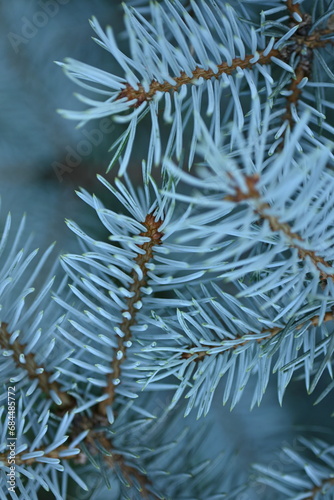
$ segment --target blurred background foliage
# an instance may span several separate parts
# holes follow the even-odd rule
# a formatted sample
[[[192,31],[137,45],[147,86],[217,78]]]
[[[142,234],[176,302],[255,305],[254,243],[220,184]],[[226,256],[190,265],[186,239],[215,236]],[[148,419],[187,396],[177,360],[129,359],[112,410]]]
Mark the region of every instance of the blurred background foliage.
[[[119,2],[100,0],[81,1],[77,0],[56,0],[47,8],[48,2],[33,0],[16,0],[16,2],[0,2],[0,27],[2,34],[2,42],[0,46],[0,62],[1,66],[0,81],[0,152],[2,216],[10,210],[17,224],[23,213],[27,212],[29,228],[34,231],[35,245],[43,248],[56,239],[60,250],[69,251],[75,243],[64,222],[65,217],[73,218],[88,226],[92,224],[89,220],[89,212],[73,191],[80,186],[93,190],[97,188],[96,173],[105,173],[108,159],[107,149],[117,136],[117,128],[111,125],[107,133],[92,135],[95,144],[84,135],[84,130],[76,128],[76,123],[64,120],[57,112],[58,108],[71,108],[81,106],[72,94],[78,90],[55,63],[68,56],[117,72],[109,54],[97,46],[91,39],[93,34],[88,20],[93,14],[106,23],[112,23],[116,28],[121,27],[122,11]],[[99,122],[86,127],[86,133],[99,128]]]

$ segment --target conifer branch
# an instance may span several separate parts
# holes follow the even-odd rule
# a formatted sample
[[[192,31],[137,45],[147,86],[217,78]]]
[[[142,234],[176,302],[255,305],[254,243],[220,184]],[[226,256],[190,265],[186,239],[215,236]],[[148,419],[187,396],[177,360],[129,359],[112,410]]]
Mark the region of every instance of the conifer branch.
[[[330,40],[321,40],[322,36],[331,32],[329,29],[321,30],[317,30],[313,33],[309,35],[308,31],[312,27],[311,16],[301,11],[299,3],[295,3],[291,0],[287,0],[287,8],[294,23],[300,25],[295,34],[290,39],[291,45],[288,46],[288,50],[271,49],[268,54],[265,50],[259,52],[259,56],[254,63],[255,54],[246,55],[244,59],[234,58],[230,66],[227,62],[223,62],[217,66],[218,70],[216,73],[213,69],[204,69],[200,67],[194,68],[191,78],[184,71],[178,76],[172,78],[176,82],[174,85],[169,82],[159,82],[153,79],[147,92],[140,83],[136,89],[129,83],[125,83],[125,88],[120,92],[116,100],[126,98],[129,100],[137,100],[131,107],[135,108],[141,105],[143,102],[152,100],[157,92],[167,92],[176,91],[183,85],[188,85],[201,78],[208,81],[212,78],[217,78],[223,74],[232,75],[237,68],[244,69],[251,69],[257,64],[264,65],[270,63],[272,57],[288,62],[291,52],[295,51],[300,55],[301,59],[296,71],[295,79],[292,83],[289,90],[293,90],[293,94],[289,96],[287,109],[292,102],[296,104],[302,89],[298,89],[298,85],[304,76],[310,77],[313,57],[312,49],[326,46],[329,43],[334,43]],[[288,108],[287,114],[289,114],[288,118],[291,126],[292,122],[291,112]],[[307,49],[305,55],[303,49]]]
[[[146,264],[153,258],[153,246],[161,244],[161,240],[162,234],[159,230],[163,220],[155,221],[154,214],[148,214],[143,224],[146,227],[147,231],[140,233],[140,236],[148,237],[151,240],[139,246],[145,253],[139,253],[135,259],[136,266],[133,270],[131,276],[133,281],[129,289],[131,296],[128,300],[126,309],[122,313],[124,319],[119,328],[124,335],[118,338],[118,347],[114,349],[114,354],[112,364],[112,372],[108,377],[108,382],[105,391],[109,396],[106,400],[102,401],[99,405],[99,412],[105,416],[106,407],[113,403],[115,396],[115,382],[119,384],[121,371],[121,365],[126,357],[127,343],[131,338],[131,328],[136,322],[136,316],[138,309],[137,305],[140,301],[142,294],[141,288],[145,286],[147,281],[147,269]]]
[[[309,438],[299,437],[295,442],[302,446],[297,452],[295,443],[293,447],[284,447],[280,456],[288,458],[289,468],[285,468],[278,473],[272,466],[257,464],[253,466],[259,475],[257,481],[263,484],[266,484],[277,491],[284,491],[284,498],[295,499],[313,500],[318,499],[330,499],[333,495],[334,480],[333,473],[333,446],[329,443],[318,437]],[[284,463],[281,457],[280,464]]]
[[[137,481],[141,488],[141,493],[144,499],[153,498],[159,498],[147,489],[150,484],[151,486],[151,482],[147,476],[139,471],[137,468],[126,463],[124,456],[119,453],[114,453],[112,440],[105,435],[103,428],[108,428],[109,424],[105,416],[95,413],[91,419],[84,416],[78,416],[75,423],[75,436],[80,432],[88,429],[90,431],[84,439],[84,443],[87,447],[92,456],[101,455],[101,449],[104,449],[108,453],[102,453],[102,458],[105,464],[111,469],[115,471],[116,468],[119,468],[124,478],[128,481],[129,485],[133,486],[133,478]],[[85,460],[87,460],[86,454],[84,456]]]
[[[297,24],[296,19],[293,14],[295,14],[301,18],[301,21],[298,21],[299,27],[289,41],[293,42],[282,51],[285,55],[287,62],[293,52],[300,58],[295,71],[292,82],[288,88],[289,94],[287,97],[286,113],[282,116],[282,120],[288,120],[291,130],[294,126],[296,120],[293,118],[292,105],[297,106],[299,100],[303,91],[301,86],[303,78],[311,79],[312,75],[312,68],[314,56],[313,49],[325,47],[328,44],[333,44],[333,40],[323,40],[322,36],[331,33],[331,29],[316,30],[312,33],[309,32],[312,27],[312,18],[308,13],[301,14],[299,3],[293,4],[291,0],[287,2],[287,7],[290,12],[293,22]],[[282,148],[283,143],[280,144]]]
[[[241,346],[245,345],[250,342],[254,340],[260,344],[265,340],[268,340],[274,337],[283,331],[287,327],[285,326],[283,327],[277,327],[267,328],[263,329],[260,333],[264,337],[253,339],[248,339],[234,345],[226,348],[225,352],[229,350],[234,350]],[[205,357],[212,355],[207,351],[213,348],[207,344],[202,346],[207,349],[196,353],[196,358],[194,358],[194,362],[203,361]],[[322,322],[328,322],[334,320],[334,311],[330,311],[325,314]],[[308,320],[310,326],[318,326],[319,322],[319,315],[315,315]],[[189,351],[185,352],[181,355],[181,359],[188,359],[192,357],[195,353],[190,351],[197,346],[192,346]],[[293,327],[297,330],[300,330],[307,322],[303,322]],[[237,341],[242,339],[245,335],[238,335],[233,339]],[[250,331],[246,335],[258,335],[258,333]]]
[[[176,91],[183,85],[194,84],[195,81],[201,78],[205,80],[209,80],[212,78],[217,78],[223,74],[230,75],[239,68],[242,69],[247,69],[252,68],[258,64],[264,65],[270,63],[272,57],[282,58],[280,51],[272,48],[268,53],[265,54],[266,51],[259,52],[259,59],[254,55],[248,55],[243,59],[237,58],[233,59],[231,66],[226,61],[217,66],[218,71],[214,73],[213,69],[205,69],[198,67],[194,70],[190,78],[185,72],[181,72],[180,76],[172,78],[177,83],[174,85],[166,81],[161,83],[155,80],[151,82],[149,90],[147,92],[142,85],[138,85],[138,89],[134,89],[131,85],[127,83],[124,89],[119,94],[116,100],[124,98],[131,100],[137,99],[137,102],[129,106],[134,108],[140,106],[143,102],[152,100],[157,92],[165,92]],[[255,58],[254,62],[251,61]]]
[[[123,456],[117,453],[112,453],[111,457],[103,454],[103,459],[110,469],[114,469],[119,468],[124,478],[128,481],[129,485],[133,486],[133,480],[135,479],[141,487],[141,494],[143,499],[148,499],[151,494],[154,498],[158,498],[150,492],[147,489],[151,482],[147,476],[131,465],[127,464]],[[88,435],[86,440],[97,453],[98,451],[95,444],[95,440],[97,439],[99,443],[104,449],[112,451],[112,444],[108,438],[100,432],[94,431]]]
[[[184,393],[188,401],[185,416],[198,407],[198,418],[208,414],[218,382],[227,373],[223,404],[231,397],[231,409],[239,401],[250,376],[258,375],[251,407],[260,403],[272,373],[278,372],[278,395],[280,404],[294,371],[304,366],[307,392],[312,393],[326,369],[332,375],[334,348],[332,329],[334,318],[332,289],[334,280],[333,169],[331,113],[334,107],[328,96],[334,81],[329,48],[333,48],[333,1],[316,1],[309,15],[302,0],[280,0],[249,8],[252,1],[229,4],[224,0],[186,0],[149,2],[130,0],[139,10],[123,3],[129,47],[124,53],[111,26],[103,29],[95,18],[90,21],[98,42],[123,70],[120,76],[69,58],[62,65],[67,75],[85,90],[98,94],[97,99],[78,94],[78,98],[88,109],[61,113],[81,124],[106,117],[128,126],[113,143],[110,167],[119,161],[121,178],[136,151],[137,131],[144,116],[152,118],[147,159],[143,159],[143,176],[148,183],[137,191],[126,174],[124,184],[117,179],[114,186],[99,178],[129,215],[109,209],[98,198],[83,189],[78,196],[94,210],[109,235],[108,242],[89,235],[70,220],[68,225],[81,240],[84,253],[64,255],[61,261],[65,274],[50,302],[52,279],[26,303],[49,253],[31,273],[33,253],[19,250],[20,232],[5,253],[10,217],[0,235],[0,257],[4,256],[0,284],[0,308],[4,315],[0,324],[0,347],[4,380],[14,380],[22,394],[16,407],[18,453],[15,458],[18,495],[36,499],[42,486],[58,498],[69,496],[72,480],[85,489],[84,475],[96,467],[107,484],[119,480],[116,497],[149,499],[168,498],[235,498],[244,492],[227,480],[210,471],[216,466],[204,457],[193,458],[201,442],[208,443],[196,428],[187,449],[176,436],[183,425],[169,413]],[[260,481],[288,497],[310,500],[333,493],[333,446],[317,440],[308,444],[305,461],[295,447],[283,450],[302,471],[285,474],[270,465],[260,468]],[[154,394],[176,387],[175,396],[165,401],[162,416],[155,427]],[[54,327],[75,348],[53,352],[54,342],[47,344]],[[195,165],[196,154],[202,156],[198,177],[185,173],[181,159],[187,158],[189,169]],[[7,416],[2,408],[4,438],[8,421],[14,422],[14,402],[9,402]],[[83,135],[93,144],[103,140],[102,128]],[[152,165],[160,165],[161,186],[152,179]],[[189,182],[188,192],[178,191],[176,179]],[[221,279],[231,282],[235,293],[221,289]],[[0,460],[5,466],[10,455],[3,444]],[[321,401],[334,387],[332,380],[317,400]],[[25,423],[30,408],[37,417]],[[60,322],[57,306],[67,311]],[[104,494],[98,485],[94,498]]]
[[[306,243],[298,233],[292,231],[291,227],[287,223],[283,223],[275,216],[268,213],[271,208],[268,202],[261,202],[261,196],[255,185],[259,182],[259,175],[255,175],[244,178],[248,189],[246,193],[237,188],[235,195],[230,195],[225,198],[226,200],[233,201],[237,203],[250,200],[259,201],[256,205],[255,212],[259,215],[261,219],[268,221],[271,229],[275,232],[281,232],[285,234],[288,240],[290,240],[289,245],[290,247],[299,249],[298,250],[299,257],[304,261],[308,256],[319,271],[322,280],[326,280],[330,278],[334,280],[333,274],[329,274],[320,267],[319,264],[325,267],[331,267],[331,263],[325,261],[322,257],[318,255],[312,250],[303,248]]]
[[[118,467],[121,471],[125,479],[133,486],[133,478],[137,481],[141,488],[141,493],[146,500],[151,494],[151,498],[158,498],[153,493],[148,491],[147,487],[151,483],[147,476],[143,474],[137,469],[127,463],[122,455],[118,453],[112,453],[112,442],[105,436],[101,430],[92,429],[85,439],[85,443],[93,455],[97,455],[99,451],[95,443],[97,439],[100,445],[107,451],[110,451],[110,455],[102,454],[103,460],[107,466],[114,470]],[[34,452],[43,452],[43,454],[38,456],[27,458],[21,458],[25,455],[29,455],[29,451],[25,450],[15,456],[16,465],[29,466],[39,463],[39,458],[49,458],[63,460],[71,460],[78,461],[78,453],[68,454],[60,457],[60,453],[69,450],[67,446],[62,445],[53,450],[45,453],[42,447]],[[0,462],[7,463],[8,453],[0,453]],[[86,424],[85,429],[91,427],[91,422],[85,419]],[[101,420],[100,425],[108,425],[108,421],[102,422]]]
[[[3,349],[13,351],[12,355],[16,366],[27,371],[28,377],[32,380],[38,379],[39,386],[45,394],[50,395],[50,391],[54,391],[62,402],[58,407],[57,410],[66,410],[75,406],[76,402],[74,398],[63,391],[61,389],[57,381],[50,382],[49,378],[52,374],[36,363],[34,354],[32,352],[25,354],[26,345],[19,343],[17,339],[13,342],[10,341],[10,334],[7,328],[9,324],[2,322],[0,325],[0,345]]]

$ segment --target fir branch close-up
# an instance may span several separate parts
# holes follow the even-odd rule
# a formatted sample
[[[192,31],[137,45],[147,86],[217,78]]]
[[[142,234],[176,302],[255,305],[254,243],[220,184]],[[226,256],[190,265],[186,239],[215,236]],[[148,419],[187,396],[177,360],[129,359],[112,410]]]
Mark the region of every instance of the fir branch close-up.
[[[113,500],[269,500],[329,500],[334,498],[334,370],[334,0],[173,0],[145,1],[20,0],[0,6],[4,43],[2,50],[3,120],[0,237],[0,363],[1,382],[0,431],[0,499]]]

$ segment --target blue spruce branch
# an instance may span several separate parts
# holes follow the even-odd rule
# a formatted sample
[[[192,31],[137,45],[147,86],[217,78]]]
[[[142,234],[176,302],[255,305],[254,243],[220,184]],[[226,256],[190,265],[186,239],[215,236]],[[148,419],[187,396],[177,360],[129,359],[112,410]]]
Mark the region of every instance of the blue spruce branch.
[[[80,241],[82,253],[62,255],[48,274],[44,269],[54,247],[49,247],[38,263],[20,224],[13,242],[9,242],[10,216],[6,220],[0,242],[0,337],[3,401],[9,383],[17,388],[15,488],[10,497],[36,500],[42,487],[58,500],[68,498],[70,479],[93,498],[194,500],[251,499],[251,488],[261,483],[277,491],[281,498],[329,500],[333,495],[333,445],[315,436],[299,438],[303,449],[284,448],[291,466],[287,471],[255,464],[256,477],[236,477],[227,471],[228,453],[213,460],[202,454],[201,445],[206,446],[208,436],[195,425],[187,432],[183,418],[197,408],[197,418],[209,414],[217,387],[223,378],[222,404],[230,400],[232,409],[240,400],[251,376],[257,376],[251,405],[260,404],[272,373],[277,373],[277,398],[282,405],[285,389],[298,372],[310,394],[322,381],[325,386],[316,402],[323,400],[333,389],[334,320],[333,245],[333,131],[329,115],[334,107],[328,95],[333,88],[333,2],[314,1],[312,13],[306,12],[302,1],[274,0],[258,6],[258,2],[233,0],[231,5],[221,0],[147,2],[132,0],[137,9],[123,4],[129,51],[120,51],[111,27],[103,30],[95,17],[91,22],[96,42],[114,58],[122,69],[122,77],[69,58],[61,65],[69,78],[96,97],[77,96],[89,108],[84,111],[60,111],[65,117],[84,123],[107,116],[127,127],[110,147],[113,154],[109,167],[119,162],[118,176],[112,184],[98,176],[111,201],[122,206],[116,211],[83,189],[77,195],[90,206],[109,238],[102,241],[70,220],[66,223]],[[127,169],[134,156],[137,127],[146,116],[151,124],[147,158],[142,164],[142,183],[134,187]],[[4,472],[10,471],[6,438],[10,417],[1,406],[0,458]],[[103,483],[90,484],[85,478],[94,469]],[[161,402],[159,398],[171,389],[174,393]],[[7,495],[0,487],[1,500]]]

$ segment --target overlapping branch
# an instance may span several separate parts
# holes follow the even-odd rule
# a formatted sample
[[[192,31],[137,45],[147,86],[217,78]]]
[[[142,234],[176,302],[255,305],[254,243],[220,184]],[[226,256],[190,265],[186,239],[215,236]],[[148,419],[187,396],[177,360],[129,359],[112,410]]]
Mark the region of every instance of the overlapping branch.
[[[134,261],[133,270],[131,274],[132,282],[129,288],[129,296],[126,309],[122,311],[123,320],[119,327],[123,335],[118,337],[118,345],[115,349],[111,367],[113,372],[108,379],[108,384],[105,391],[108,395],[107,400],[93,408],[93,413],[90,420],[79,414],[70,428],[70,432],[73,438],[77,437],[82,430],[89,430],[88,435],[84,439],[79,457],[84,455],[84,448],[88,448],[92,455],[101,455],[101,448],[107,451],[102,454],[102,459],[105,465],[115,471],[119,469],[125,480],[133,487],[140,487],[142,498],[157,498],[150,490],[150,479],[138,468],[128,463],[126,458],[120,453],[114,453],[112,441],[105,431],[110,425],[105,415],[106,407],[114,403],[115,395],[115,382],[121,379],[121,365],[126,358],[127,344],[131,337],[131,328],[136,322],[136,317],[142,297],[142,288],[146,286],[148,270],[146,266],[152,259],[154,246],[161,244],[162,234],[159,230],[163,220],[156,221],[153,213],[148,213],[143,224],[147,230],[138,235],[149,240],[138,246],[138,254]],[[26,371],[30,379],[37,380],[40,388],[47,397],[52,398],[52,390],[62,402],[55,411],[59,415],[74,408],[78,404],[75,398],[63,391],[57,381],[50,382],[51,373],[38,364],[33,353],[25,353],[27,346],[20,343],[17,339],[12,342],[7,323],[1,323],[0,328],[0,346],[5,350],[10,352],[17,367]],[[33,458],[26,450],[16,455],[16,464],[21,465],[29,465],[38,464],[40,457],[56,459],[78,460],[78,451],[58,456],[65,451],[71,451],[67,445],[62,445],[45,454],[43,448],[35,449]],[[0,460],[6,463],[7,457],[5,453],[0,454]],[[24,455],[31,458],[23,459]]]
[[[138,469],[131,465],[129,465],[123,455],[113,452],[113,447],[112,440],[106,436],[102,428],[100,431],[99,428],[108,426],[108,423],[105,417],[96,414],[91,420],[85,417],[79,417],[78,422],[81,430],[91,429],[84,442],[93,456],[101,454],[101,449],[105,451],[102,454],[103,462],[114,471],[116,467],[120,469],[124,478],[128,481],[129,485],[133,485],[134,479],[140,486],[141,490],[141,494],[144,499],[150,498],[157,498],[148,488],[151,484],[151,482],[147,476]]]
[[[74,463],[81,464],[86,463],[89,459],[87,455],[89,455],[94,459],[98,456],[102,458],[103,464],[109,469],[116,471],[118,468],[122,474],[123,478],[127,481],[129,486],[133,487],[135,482],[139,485],[141,494],[143,499],[153,498],[159,499],[151,490],[152,482],[145,473],[133,465],[130,465],[122,454],[118,452],[114,452],[115,447],[110,432],[106,436],[106,430],[110,427],[106,417],[95,412],[92,416],[88,417],[79,413],[73,420],[71,437],[74,439],[83,431],[89,431],[83,441],[83,446],[76,446],[81,450],[80,454],[63,457],[60,459],[73,459]],[[68,449],[63,446],[55,450],[53,455],[48,454],[45,456],[56,457],[57,450]],[[37,459],[31,459],[31,463],[33,463]]]
[[[49,395],[53,390],[60,399],[62,403],[58,407],[58,411],[66,410],[74,407],[76,403],[74,398],[70,395],[63,391],[61,389],[57,381],[50,382],[49,379],[52,374],[46,370],[36,362],[34,353],[24,353],[26,345],[20,343],[17,339],[13,342],[9,341],[11,336],[7,328],[9,324],[2,322],[0,326],[0,346],[5,350],[13,351],[12,357],[17,367],[26,371],[30,379],[33,380],[37,379],[40,388],[45,394]]]
[[[85,439],[85,445],[89,447],[89,451],[94,455],[101,453],[96,444],[96,441],[106,451],[102,455],[104,463],[114,471],[117,466],[121,471],[123,476],[131,486],[134,480],[140,485],[142,497],[146,499],[151,495],[151,498],[157,498],[154,494],[147,489],[151,483],[147,476],[142,473],[136,468],[126,463],[125,459],[121,454],[112,452],[112,442],[104,435],[102,431],[92,430]],[[68,453],[68,446],[62,445],[53,450],[45,452],[46,448],[39,448],[34,451],[35,456],[24,458],[25,455],[29,455],[29,451],[25,450],[15,455],[15,464],[21,466],[31,466],[42,463],[38,460],[47,458],[56,459],[60,461],[65,460],[73,460],[77,463],[82,463],[78,448],[71,453]],[[80,427],[80,430],[90,428],[93,424],[84,416],[83,421],[87,425]],[[7,463],[8,453],[4,452],[0,454],[0,462]],[[101,421],[99,425],[106,424],[106,422]],[[66,455],[61,455],[62,452],[67,452]],[[85,456],[85,461],[88,459]]]

